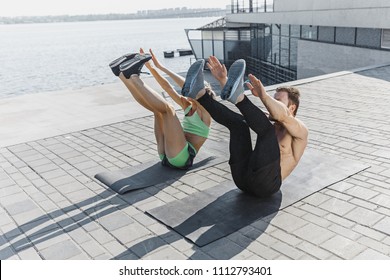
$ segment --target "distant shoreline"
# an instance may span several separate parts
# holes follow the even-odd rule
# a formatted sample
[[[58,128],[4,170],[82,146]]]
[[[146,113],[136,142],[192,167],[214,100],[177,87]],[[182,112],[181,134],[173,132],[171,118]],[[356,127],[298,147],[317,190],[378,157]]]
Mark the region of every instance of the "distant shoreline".
[[[47,16],[32,16],[10,17],[0,17],[0,24],[15,24],[38,23],[72,22],[91,21],[114,20],[150,19],[178,18],[201,17],[205,17],[222,16],[226,15],[226,10],[217,8],[211,9],[195,9],[178,8],[174,9],[170,9],[147,11],[141,11],[135,14],[108,14],[86,15],[69,15]]]

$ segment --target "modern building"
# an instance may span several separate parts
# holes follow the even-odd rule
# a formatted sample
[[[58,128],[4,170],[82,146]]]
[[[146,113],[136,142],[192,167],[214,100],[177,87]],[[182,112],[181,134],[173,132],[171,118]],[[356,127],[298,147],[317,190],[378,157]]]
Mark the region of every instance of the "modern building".
[[[203,58],[207,59],[210,55],[214,55],[228,66],[236,59],[241,58],[247,60],[247,71],[261,77],[263,83],[267,85],[339,71],[379,64],[390,63],[390,1],[386,0],[276,0],[231,0],[230,12],[223,18],[195,30],[186,30],[188,38],[196,58]]]

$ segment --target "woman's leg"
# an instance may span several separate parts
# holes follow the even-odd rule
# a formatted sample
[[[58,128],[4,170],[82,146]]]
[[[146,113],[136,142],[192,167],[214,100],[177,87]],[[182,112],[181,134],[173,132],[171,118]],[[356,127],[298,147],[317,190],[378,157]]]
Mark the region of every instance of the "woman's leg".
[[[159,155],[161,155],[165,154],[163,124],[163,119],[160,113],[156,112],[157,113],[154,113],[154,132],[156,140],[157,146],[157,151]],[[134,98],[137,102],[148,110],[154,112],[154,111],[152,107],[148,104],[140,92],[139,92],[137,87],[134,87],[132,83],[122,75],[120,75],[121,80],[132,94]]]
[[[164,146],[165,140],[164,135],[163,118],[161,114],[159,113],[155,113],[154,116],[154,132],[156,140],[157,146],[157,151],[159,155],[164,155],[165,153],[165,144]]]
[[[138,89],[132,85],[132,83],[121,74],[120,73],[119,77],[128,89],[132,94],[132,95],[137,102],[148,110],[154,112],[153,108],[148,104],[140,92],[138,92]]]
[[[173,107],[156,92],[144,83],[137,75],[133,75],[125,83],[128,87],[130,91],[137,100],[141,100],[140,104],[152,111],[155,115],[155,133],[157,141],[164,141],[163,147],[159,146],[159,154],[162,150],[168,158],[174,158],[186,146],[187,142],[179,120]]]

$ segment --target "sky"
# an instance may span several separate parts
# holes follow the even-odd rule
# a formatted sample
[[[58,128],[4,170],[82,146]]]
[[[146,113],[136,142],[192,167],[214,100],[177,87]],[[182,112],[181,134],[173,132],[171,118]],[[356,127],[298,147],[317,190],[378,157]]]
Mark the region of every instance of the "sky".
[[[212,0],[208,1],[192,0],[0,0],[0,16],[8,17],[21,16],[33,16],[56,15],[70,15],[93,14],[122,13],[134,13],[139,10],[148,10],[180,7],[197,8],[224,8],[230,4],[231,0]]]

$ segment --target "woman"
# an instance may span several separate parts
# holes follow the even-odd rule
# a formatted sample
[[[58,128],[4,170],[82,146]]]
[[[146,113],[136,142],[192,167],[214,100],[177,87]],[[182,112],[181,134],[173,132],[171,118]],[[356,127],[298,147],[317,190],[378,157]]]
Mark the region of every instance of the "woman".
[[[141,48],[139,54],[129,54],[117,59],[110,64],[113,73],[119,77],[129,90],[138,103],[150,111],[154,113],[154,131],[157,143],[157,149],[163,165],[180,169],[187,169],[192,166],[194,158],[208,137],[211,122],[211,118],[209,114],[196,100],[179,95],[169,82],[158,73],[157,68],[169,75],[179,87],[187,89],[190,92],[204,90],[204,85],[201,89],[191,86],[199,71],[203,70],[204,62],[202,61],[195,62],[190,68],[185,79],[165,67],[160,63],[151,50],[149,54],[145,54]],[[147,67],[156,80],[168,95],[184,110],[185,116],[181,125],[176,113],[174,107],[170,104],[159,94],[143,82],[140,76],[141,70],[144,65]]]

